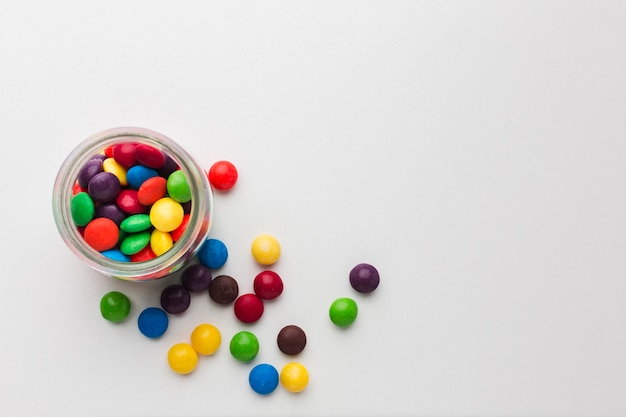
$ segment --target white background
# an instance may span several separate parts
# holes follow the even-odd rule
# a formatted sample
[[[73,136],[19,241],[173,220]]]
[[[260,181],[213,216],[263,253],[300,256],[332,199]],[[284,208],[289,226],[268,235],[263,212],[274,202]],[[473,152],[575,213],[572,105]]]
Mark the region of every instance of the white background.
[[[6,2],[0,7],[0,81],[2,302],[0,360],[0,414],[15,416],[297,416],[471,416],[626,416],[626,81],[626,3],[617,1],[477,2],[387,2],[341,1],[215,2],[102,1]],[[274,268],[284,278],[285,293],[267,306],[262,321],[250,326],[237,323],[230,308],[219,308],[204,295],[194,295],[190,310],[171,319],[169,331],[158,341],[140,335],[135,322],[141,309],[158,304],[160,290],[178,277],[142,285],[107,279],[83,265],[61,241],[53,221],[50,202],[54,177],[65,156],[86,136],[116,126],[140,126],[159,131],[183,145],[207,167],[226,158],[237,164],[241,179],[233,191],[216,195],[215,220],[211,236],[225,241],[231,256],[220,272],[236,276],[243,293],[251,291],[253,277],[259,270],[248,250],[254,235],[270,232],[281,240],[284,255]],[[299,358],[312,377],[306,391],[295,395],[281,388],[264,398],[251,391],[246,380],[251,366],[265,361],[280,369],[288,360],[274,345],[278,329],[293,322],[306,330],[310,342]],[[218,354],[201,359],[194,373],[183,377],[170,371],[165,358],[171,344],[188,340],[192,328],[204,321],[219,326],[224,340]],[[99,298],[111,289],[126,292],[134,304],[128,321],[116,325],[101,319]],[[346,275],[357,262],[372,262],[383,276],[379,290],[367,297],[353,292]],[[228,352],[229,337],[242,328],[257,333],[262,351],[252,364],[237,363]],[[351,296],[359,303],[360,315],[354,326],[341,332],[328,321],[328,305],[338,296]]]

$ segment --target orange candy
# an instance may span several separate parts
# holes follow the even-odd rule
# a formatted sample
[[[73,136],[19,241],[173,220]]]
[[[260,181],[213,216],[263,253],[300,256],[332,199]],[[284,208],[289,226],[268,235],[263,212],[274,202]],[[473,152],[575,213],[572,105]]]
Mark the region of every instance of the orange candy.
[[[97,218],[88,223],[84,231],[84,239],[93,249],[100,252],[111,249],[116,246],[119,238],[119,229],[115,222],[107,218],[101,217],[103,218]]]
[[[166,187],[167,181],[165,178],[158,176],[147,179],[139,188],[137,194],[138,199],[141,204],[145,206],[150,206],[158,200],[162,198],[166,195],[167,189]]]

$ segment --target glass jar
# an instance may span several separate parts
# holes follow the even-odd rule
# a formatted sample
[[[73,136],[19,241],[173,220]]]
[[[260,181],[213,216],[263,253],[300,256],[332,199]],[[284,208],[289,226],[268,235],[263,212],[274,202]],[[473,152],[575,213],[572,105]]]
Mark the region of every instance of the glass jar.
[[[56,224],[61,237],[74,254],[89,266],[105,275],[128,281],[142,281],[162,278],[176,271],[193,258],[208,235],[211,222],[213,203],[213,194],[205,171],[201,165],[179,145],[169,138],[157,132],[142,128],[132,127],[121,127],[107,130],[93,135],[83,141],[71,152],[63,163],[55,180],[53,192],[53,212]],[[85,241],[73,219],[71,211],[71,203],[79,172],[86,162],[109,147],[128,142],[148,145],[158,149],[171,158],[186,175],[191,193],[191,205],[189,209],[189,221],[185,231],[169,250],[155,258],[139,262],[129,262],[112,259],[95,250]]]

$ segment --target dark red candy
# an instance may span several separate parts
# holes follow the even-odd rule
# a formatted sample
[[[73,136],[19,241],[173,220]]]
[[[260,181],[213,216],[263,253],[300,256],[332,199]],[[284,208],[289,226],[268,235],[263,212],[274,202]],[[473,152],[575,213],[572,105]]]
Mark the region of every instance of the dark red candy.
[[[262,315],[264,310],[263,302],[256,294],[244,294],[237,298],[235,302],[234,309],[235,316],[241,321],[245,323],[250,323],[258,321]]]
[[[188,291],[197,293],[208,290],[210,286],[212,278],[211,270],[207,267],[201,264],[193,264],[186,268],[182,273],[181,278],[182,284]]]
[[[136,144],[131,142],[127,142],[119,144],[113,146],[112,153],[113,158],[121,165],[128,168],[137,164],[135,153]]]
[[[104,203],[95,206],[95,218],[105,217],[110,219],[114,221],[118,226],[127,216],[115,203]]]
[[[117,197],[121,189],[121,185],[119,179],[114,174],[107,172],[100,172],[92,177],[87,187],[88,193],[94,201],[102,203],[112,201]]]
[[[261,272],[255,277],[253,286],[256,295],[263,299],[269,300],[278,297],[283,291],[283,283],[281,277],[275,272],[270,270],[266,270]]]
[[[124,212],[130,214],[136,214],[145,213],[148,208],[140,203],[138,197],[137,190],[129,189],[124,190],[120,191],[116,199],[116,203],[119,208]]]
[[[209,289],[210,298],[216,303],[224,305],[232,303],[238,297],[239,290],[237,282],[233,277],[226,275],[221,275],[212,279]]]
[[[102,160],[92,158],[83,165],[79,171],[77,177],[78,183],[81,188],[85,189],[88,185],[93,176],[103,171]]]
[[[156,169],[162,167],[165,163],[165,156],[162,151],[156,148],[149,145],[143,144],[138,144],[135,149],[135,157],[138,163],[147,167]]]
[[[170,314],[180,314],[187,310],[190,304],[191,298],[189,291],[186,288],[179,284],[173,284],[166,287],[162,292],[160,301],[163,309]]]

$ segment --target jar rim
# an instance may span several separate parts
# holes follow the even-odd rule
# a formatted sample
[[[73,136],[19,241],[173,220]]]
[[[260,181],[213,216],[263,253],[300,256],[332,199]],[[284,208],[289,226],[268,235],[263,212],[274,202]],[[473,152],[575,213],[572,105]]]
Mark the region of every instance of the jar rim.
[[[204,169],[187,151],[170,138],[156,131],[139,127],[117,127],[98,132],[86,138],[73,149],[61,165],[54,184],[53,195],[53,213],[58,230],[66,244],[77,256],[94,269],[107,275],[124,280],[135,281],[145,281],[164,277],[174,272],[195,255],[201,244],[207,237],[212,222],[213,208],[213,194]],[[155,258],[140,262],[123,262],[108,258],[92,248],[84,241],[72,219],[70,206],[73,193],[72,190],[79,172],[85,162],[111,145],[129,141],[151,145],[160,149],[174,160],[187,176],[192,194],[190,219],[185,231],[170,250]]]

